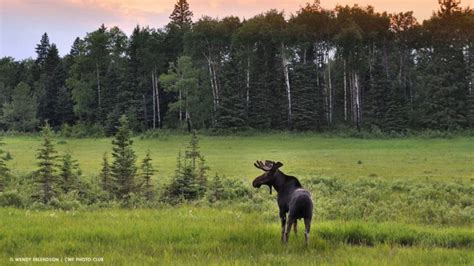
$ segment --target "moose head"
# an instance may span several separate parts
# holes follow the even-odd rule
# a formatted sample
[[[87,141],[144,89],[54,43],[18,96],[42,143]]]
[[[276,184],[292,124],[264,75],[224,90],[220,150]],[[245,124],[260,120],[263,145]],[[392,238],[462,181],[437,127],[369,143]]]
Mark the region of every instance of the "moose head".
[[[265,163],[261,162],[262,161],[257,161],[254,164],[255,167],[264,171],[265,172],[261,175],[255,178],[253,182],[253,187],[258,188],[262,187],[261,186],[261,185],[265,185],[269,186],[270,192],[271,195],[272,191],[272,186],[274,183],[275,179],[275,175],[278,171],[278,170],[283,164],[279,162],[275,162],[266,160]]]

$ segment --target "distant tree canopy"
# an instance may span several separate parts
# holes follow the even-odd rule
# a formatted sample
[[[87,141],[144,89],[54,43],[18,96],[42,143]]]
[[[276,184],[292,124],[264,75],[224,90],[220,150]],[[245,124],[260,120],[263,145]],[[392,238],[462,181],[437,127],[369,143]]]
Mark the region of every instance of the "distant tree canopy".
[[[425,129],[448,130],[474,127],[474,9],[460,7],[460,0],[442,0],[438,11],[420,25],[411,12],[393,14],[375,12],[374,7],[338,6],[331,10],[323,9],[317,1],[305,5],[287,19],[282,12],[272,10],[243,21],[233,16],[218,19],[204,16],[193,23],[191,9],[186,0],[178,0],[167,25],[161,29],[137,26],[129,37],[117,27],[107,28],[103,25],[81,38],[75,38],[69,54],[61,58],[56,47],[45,32],[36,48],[37,58],[17,61],[10,57],[0,58],[0,126],[2,130],[35,131],[47,121],[54,128],[77,124],[102,127],[107,134],[115,134],[120,116],[127,115],[131,130],[140,131],[164,127],[168,128],[236,130],[247,128],[293,130],[324,130],[342,126],[387,132]]]

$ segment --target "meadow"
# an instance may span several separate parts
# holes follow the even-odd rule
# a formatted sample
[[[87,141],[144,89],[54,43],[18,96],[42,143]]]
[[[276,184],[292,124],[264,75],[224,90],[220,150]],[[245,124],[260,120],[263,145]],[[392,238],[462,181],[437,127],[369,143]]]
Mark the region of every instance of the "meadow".
[[[216,174],[243,181],[252,193],[247,197],[224,202],[210,203],[205,200],[175,206],[161,205],[143,209],[102,208],[98,206],[68,210],[32,210],[0,207],[0,264],[18,264],[9,260],[16,257],[103,257],[105,265],[183,264],[206,265],[285,265],[295,263],[307,265],[471,265],[474,260],[474,204],[474,139],[467,137],[447,139],[411,138],[401,139],[365,139],[326,137],[308,134],[285,134],[281,133],[250,136],[201,136],[200,147],[210,168],[209,176]],[[301,179],[304,186],[311,190],[316,205],[310,247],[303,247],[302,223],[298,235],[291,234],[289,246],[280,246],[280,230],[275,195],[269,195],[267,188],[256,190],[250,187],[250,181],[261,172],[251,164],[258,159],[278,160],[284,163],[282,170]],[[135,138],[134,146],[140,160],[148,149],[152,154],[154,166],[158,171],[155,180],[160,184],[166,183],[174,171],[178,152],[183,150],[189,140],[189,135],[164,135],[158,138]],[[56,138],[56,147],[61,153],[67,150],[77,159],[86,178],[91,178],[99,172],[102,154],[111,150],[111,138],[88,139]],[[4,148],[14,158],[7,163],[19,175],[35,170],[35,152],[41,137],[27,136],[4,137]]]

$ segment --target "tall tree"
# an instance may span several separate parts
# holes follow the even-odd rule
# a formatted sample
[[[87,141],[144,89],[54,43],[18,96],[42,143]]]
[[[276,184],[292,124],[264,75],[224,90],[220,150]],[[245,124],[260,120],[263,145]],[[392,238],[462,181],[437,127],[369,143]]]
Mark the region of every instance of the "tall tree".
[[[39,169],[35,173],[36,182],[39,184],[37,198],[42,202],[46,204],[55,196],[59,193],[57,171],[57,151],[55,150],[52,138],[52,131],[49,125],[47,123],[42,129],[43,140],[41,145],[37,152],[37,157]]]
[[[132,148],[133,141],[131,138],[131,133],[127,117],[124,114],[120,119],[120,125],[112,143],[113,145],[113,153],[112,151],[113,162],[111,168],[111,174],[117,186],[116,196],[120,199],[127,199],[132,192],[134,192],[135,186],[135,180],[137,168],[136,167],[136,155]]]
[[[50,48],[49,38],[46,32],[42,35],[40,42],[36,47],[37,58],[35,62],[37,64],[41,66],[45,63],[48,52]]]
[[[160,81],[166,91],[178,93],[178,98],[176,102],[170,104],[169,110],[175,114],[178,118],[180,123],[185,122],[189,132],[193,127],[193,116],[200,111],[200,103],[197,71],[192,64],[191,57],[183,56],[178,59],[177,64],[170,64],[168,74],[162,74],[160,77]]]

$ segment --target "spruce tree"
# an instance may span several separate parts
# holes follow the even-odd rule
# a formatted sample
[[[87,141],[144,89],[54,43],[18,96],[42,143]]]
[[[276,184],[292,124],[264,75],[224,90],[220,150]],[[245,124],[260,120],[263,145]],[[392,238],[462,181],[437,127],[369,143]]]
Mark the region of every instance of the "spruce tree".
[[[224,191],[224,186],[222,180],[219,176],[220,175],[216,174],[209,184],[208,192],[208,196],[207,197],[209,202],[212,203],[222,200],[224,197],[225,189]]]
[[[315,129],[321,126],[322,106],[322,97],[318,97],[318,91],[319,91],[316,85],[316,70],[313,64],[299,64],[294,67],[294,73],[292,73],[293,103],[293,128],[297,130],[308,130]]]
[[[173,11],[169,17],[171,21],[170,23],[173,27],[177,27],[179,30],[183,30],[190,29],[190,28],[192,24],[192,18],[193,14],[190,10],[189,5],[186,0],[178,0],[178,1],[175,5]]]
[[[131,131],[129,127],[129,123],[127,118],[124,114],[120,119],[120,125],[113,141],[112,140],[113,148],[112,156],[113,158],[113,162],[111,168],[111,174],[117,186],[116,195],[119,199],[124,199],[128,198],[130,193],[134,192],[135,186],[135,178],[137,169],[135,165],[136,163],[136,155],[132,148],[133,141],[131,138]]]
[[[194,200],[198,198],[200,189],[197,182],[197,178],[196,173],[189,162],[181,157],[181,153],[179,153],[177,159],[177,163],[175,173],[170,184],[166,188],[165,192],[163,195],[165,201],[174,204],[178,203],[184,200]]]
[[[142,162],[141,169],[141,173],[142,183],[141,190],[143,194],[147,200],[151,200],[153,199],[155,195],[151,178],[152,178],[155,172],[155,171],[152,164],[152,160],[149,152],[148,151],[145,157]]]
[[[6,156],[8,153],[6,154],[4,150],[1,148],[4,144],[1,138],[0,137],[0,192],[3,192],[5,189],[6,184],[9,177],[10,177],[10,173],[9,169],[6,164],[6,160],[7,160]]]
[[[57,153],[54,147],[52,140],[52,131],[48,123],[42,129],[43,140],[41,145],[37,153],[37,157],[39,169],[36,172],[36,182],[39,184],[37,198],[42,202],[46,204],[55,196],[57,195],[58,191],[57,182],[58,184],[57,175]]]
[[[114,184],[112,179],[110,166],[108,160],[107,154],[105,153],[104,152],[102,164],[102,168],[100,174],[100,183],[102,190],[112,195],[114,192]]]
[[[59,180],[59,184],[62,190],[62,192],[66,193],[70,192],[74,190],[79,191],[81,188],[80,181],[80,177],[82,173],[76,160],[74,160],[68,151],[62,158],[62,162],[60,167]]]
[[[199,141],[196,133],[194,130],[188,147],[186,149],[184,158],[181,157],[181,153],[178,154],[176,171],[171,183],[166,188],[164,195],[165,200],[172,203],[176,203],[182,200],[194,200],[203,196],[206,190],[207,183],[207,179],[206,175],[209,168],[205,164],[204,156],[199,152]]]
[[[223,73],[223,86],[221,94],[221,103],[218,110],[218,116],[216,126],[216,128],[223,129],[240,129],[246,126],[245,99],[242,94],[242,77],[240,72],[238,62],[234,52],[232,53],[229,62],[224,66]]]
[[[48,51],[50,47],[49,38],[46,32],[42,35],[42,37],[39,44],[38,44],[36,48],[37,58],[35,62],[37,64],[41,66],[44,64],[47,57]]]

